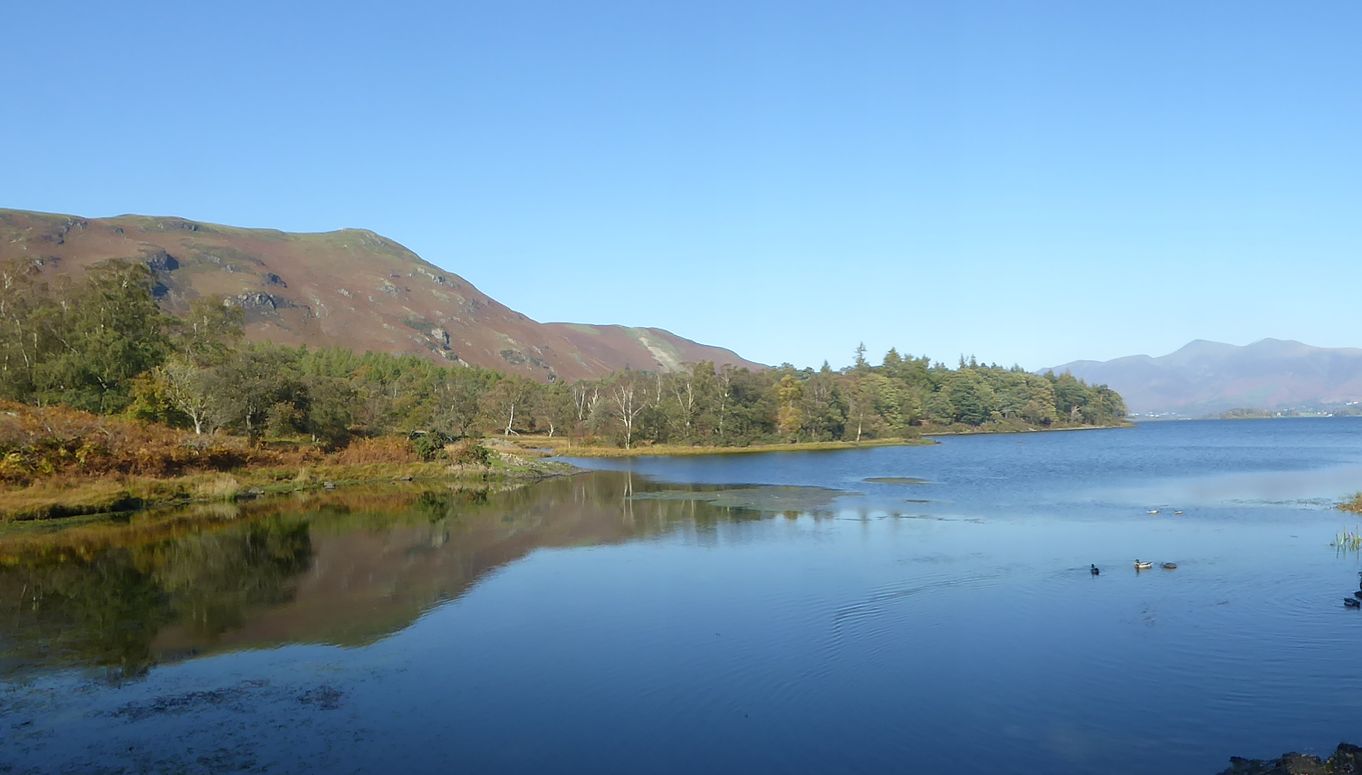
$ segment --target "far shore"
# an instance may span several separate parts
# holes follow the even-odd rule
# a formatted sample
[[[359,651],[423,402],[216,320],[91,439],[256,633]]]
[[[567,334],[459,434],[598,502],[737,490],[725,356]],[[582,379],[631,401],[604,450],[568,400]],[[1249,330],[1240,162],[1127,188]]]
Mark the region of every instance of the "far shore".
[[[1118,425],[1070,425],[1050,427],[1015,425],[975,429],[959,426],[927,431],[915,436],[868,439],[860,441],[817,441],[756,444],[745,446],[642,444],[628,448],[590,444],[575,444],[565,437],[519,436],[509,439],[521,452],[545,456],[587,458],[618,458],[729,455],[790,452],[828,451],[897,446],[927,446],[937,443],[935,437],[1093,430],[1133,427],[1133,423],[1125,422]]]
[[[928,437],[959,436],[966,435],[995,435],[1025,433],[1046,433],[1070,431],[1085,431],[1134,428],[1135,423],[1127,421],[1119,424],[1105,425],[1073,425],[1049,427],[1033,427],[1002,429],[998,428],[966,429],[935,431],[924,432],[921,436]]]
[[[511,440],[521,451],[550,457],[603,458],[664,457],[681,456],[734,455],[780,452],[825,451],[894,446],[921,446],[936,443],[919,437],[883,439],[868,439],[860,442],[848,441],[832,441],[759,444],[744,446],[694,445],[640,445],[628,448],[593,445],[573,444],[566,439],[540,436],[522,436]]]

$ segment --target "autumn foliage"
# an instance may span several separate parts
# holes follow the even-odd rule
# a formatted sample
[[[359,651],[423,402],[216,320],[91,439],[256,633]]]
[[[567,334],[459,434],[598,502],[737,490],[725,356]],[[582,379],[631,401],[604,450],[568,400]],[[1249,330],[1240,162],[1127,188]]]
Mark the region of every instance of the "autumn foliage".
[[[252,463],[273,462],[278,455],[267,450],[251,450],[241,438],[221,436],[198,436],[161,425],[93,414],[63,407],[33,407],[10,402],[0,402],[0,482],[22,485],[41,478],[56,476],[92,477],[113,474],[172,476],[190,472],[228,470]]]

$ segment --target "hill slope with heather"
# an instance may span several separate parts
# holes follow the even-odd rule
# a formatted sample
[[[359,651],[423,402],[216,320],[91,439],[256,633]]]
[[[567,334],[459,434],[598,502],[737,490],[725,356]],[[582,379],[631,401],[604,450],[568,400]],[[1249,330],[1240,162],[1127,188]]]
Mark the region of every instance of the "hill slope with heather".
[[[124,216],[93,218],[0,209],[0,260],[29,260],[53,277],[78,273],[102,260],[123,259],[145,263],[155,273],[157,298],[166,310],[180,313],[198,296],[221,295],[244,310],[248,338],[292,345],[333,345],[358,350],[420,354],[439,361],[471,364],[546,380],[552,375],[571,380],[596,377],[624,368],[665,372],[699,360],[759,368],[727,349],[699,344],[661,329],[537,322],[485,295],[465,279],[433,265],[395,241],[366,230],[350,229],[308,234],[215,225],[173,217]]]
[[[1321,348],[1289,340],[1266,339],[1244,346],[1197,340],[1173,353],[1158,357],[1135,355],[1107,361],[1077,361],[1053,368],[1056,373],[1068,372],[1085,381],[1108,384],[1125,398],[1130,411],[1137,413],[1175,413],[1193,416],[1209,415],[1237,408],[1272,410],[1329,406],[1362,400],[1362,348]]]

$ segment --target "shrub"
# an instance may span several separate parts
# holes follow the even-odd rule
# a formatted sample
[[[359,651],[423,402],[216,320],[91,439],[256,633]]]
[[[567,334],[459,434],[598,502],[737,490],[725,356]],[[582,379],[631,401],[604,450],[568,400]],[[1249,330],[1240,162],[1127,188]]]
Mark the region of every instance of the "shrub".
[[[444,451],[445,446],[451,440],[446,435],[438,432],[427,432],[414,435],[411,439],[411,447],[422,461],[432,461],[438,458]]]
[[[453,463],[460,465],[472,465],[484,467],[490,466],[493,452],[481,444],[479,440],[470,439],[462,442],[452,448],[450,454]]]

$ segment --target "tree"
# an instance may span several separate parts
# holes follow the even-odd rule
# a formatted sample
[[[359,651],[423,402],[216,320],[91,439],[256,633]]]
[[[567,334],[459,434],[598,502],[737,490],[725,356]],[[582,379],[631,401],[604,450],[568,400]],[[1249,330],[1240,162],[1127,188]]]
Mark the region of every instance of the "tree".
[[[640,377],[637,372],[626,370],[615,375],[607,389],[606,395],[610,405],[610,414],[619,424],[622,432],[623,444],[626,449],[631,448],[636,424],[639,417],[647,405],[639,390]]]
[[[576,409],[572,389],[561,381],[556,381],[536,391],[534,413],[537,424],[547,427],[549,436],[552,437],[557,433],[571,428],[576,416]]]
[[[168,350],[165,321],[151,294],[152,278],[147,267],[122,261],[108,261],[91,268],[81,284],[65,283],[55,293],[55,304],[37,305],[35,319],[28,324],[45,330],[39,333],[39,359],[33,367],[35,394],[40,402],[54,402],[102,413],[120,411],[129,404],[133,379],[160,363]]]
[[[955,421],[956,415],[956,409],[949,396],[944,390],[938,390],[930,393],[924,402],[923,410],[924,416],[934,424],[947,425]]]
[[[50,305],[47,286],[38,280],[38,269],[33,263],[14,261],[0,266],[0,396],[22,401],[30,401],[35,389],[35,373],[44,339],[36,323],[39,308]]]
[[[193,299],[188,315],[174,322],[171,341],[177,353],[189,364],[200,367],[208,367],[222,363],[239,344],[243,337],[244,312],[240,307],[228,305],[222,297],[212,296]]]
[[[954,420],[969,425],[980,425],[992,418],[994,397],[993,391],[975,370],[967,368],[954,374],[944,389],[955,409]]]
[[[902,434],[907,423],[903,408],[905,393],[893,380],[881,373],[853,374],[849,376],[846,392],[848,399],[847,426],[845,436],[859,443],[864,436],[879,436],[885,434]]]
[[[210,416],[215,403],[212,391],[216,386],[210,370],[195,365],[189,360],[181,356],[173,356],[152,372],[162,388],[162,395],[169,406],[184,415],[192,425],[196,435],[203,433],[206,425],[211,432]]]
[[[304,394],[297,369],[296,352],[268,346],[257,345],[245,348],[232,354],[224,364],[212,370],[210,388],[212,400],[209,410],[225,425],[230,425],[243,429],[252,443],[257,439],[272,407],[281,403],[296,404]]]
[[[306,396],[306,410],[302,420],[302,429],[311,435],[314,441],[323,441],[331,445],[338,445],[350,438],[350,425],[354,422],[354,408],[357,403],[357,391],[350,380],[321,374],[303,374],[302,383]]]
[[[791,441],[797,440],[799,431],[803,426],[804,418],[800,400],[803,394],[803,386],[793,374],[786,373],[780,380],[775,389],[777,402],[777,432],[783,437]]]
[[[1071,374],[1067,372],[1056,379],[1051,372],[1049,376],[1052,382],[1055,399],[1055,409],[1059,416],[1071,421],[1081,420],[1083,406],[1087,403],[1088,395],[1088,388]]]
[[[825,361],[820,370],[805,381],[800,410],[802,417],[801,426],[811,440],[830,440],[842,438],[845,430],[846,418],[846,407],[838,382],[838,378]]]
[[[518,419],[524,425],[533,421],[532,411],[534,384],[527,379],[517,376],[508,376],[499,379],[483,397],[481,404],[483,414],[489,427],[499,431],[506,436],[519,433],[515,428]]]
[[[487,373],[478,370],[457,367],[441,369],[435,377],[425,426],[455,438],[470,436],[474,431],[482,412],[482,398],[487,392],[492,381]]]

